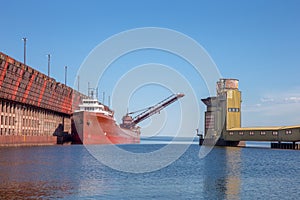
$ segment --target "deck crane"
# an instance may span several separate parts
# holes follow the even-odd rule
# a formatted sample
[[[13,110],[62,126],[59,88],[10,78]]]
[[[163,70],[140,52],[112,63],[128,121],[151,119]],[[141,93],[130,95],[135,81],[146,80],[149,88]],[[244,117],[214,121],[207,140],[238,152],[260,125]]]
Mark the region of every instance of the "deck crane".
[[[123,123],[119,125],[123,128],[125,128],[130,129],[135,127],[138,123],[148,118],[154,114],[158,113],[163,109],[169,105],[173,103],[184,96],[184,94],[180,93],[176,93],[178,94],[173,94],[167,98],[153,106],[147,108],[140,111],[145,111],[141,113],[134,117],[133,117],[129,114],[133,114],[139,111],[133,112],[129,113],[128,113],[122,118],[123,122]]]

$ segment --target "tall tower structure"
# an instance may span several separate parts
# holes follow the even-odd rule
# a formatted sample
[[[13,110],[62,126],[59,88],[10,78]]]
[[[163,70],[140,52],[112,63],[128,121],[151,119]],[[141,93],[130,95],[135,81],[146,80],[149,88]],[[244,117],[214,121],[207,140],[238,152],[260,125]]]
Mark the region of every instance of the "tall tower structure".
[[[226,129],[236,128],[240,128],[241,126],[241,93],[238,88],[238,83],[240,82],[236,79],[220,79],[217,83],[217,98],[222,99],[226,98],[225,102],[226,101],[224,106],[222,109],[224,113],[225,110],[225,117]]]
[[[206,138],[210,138],[215,139],[213,138],[220,137],[216,145],[238,145],[236,144],[229,144],[223,139],[225,133],[226,135],[226,130],[233,128],[241,128],[241,93],[238,88],[239,84],[239,80],[235,79],[220,79],[217,83],[217,96],[213,97],[209,97],[205,99],[202,99],[202,101],[207,107],[205,114],[205,132]]]

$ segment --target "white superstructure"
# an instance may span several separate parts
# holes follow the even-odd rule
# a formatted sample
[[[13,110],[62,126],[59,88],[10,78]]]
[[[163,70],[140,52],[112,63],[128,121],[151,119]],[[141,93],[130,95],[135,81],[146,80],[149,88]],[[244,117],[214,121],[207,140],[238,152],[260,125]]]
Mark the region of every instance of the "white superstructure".
[[[82,102],[83,103],[79,105],[79,110],[75,111],[76,112],[84,111],[89,112],[101,113],[108,116],[113,116],[113,113],[110,111],[105,109],[105,106],[99,102],[98,101],[97,99],[83,99]]]

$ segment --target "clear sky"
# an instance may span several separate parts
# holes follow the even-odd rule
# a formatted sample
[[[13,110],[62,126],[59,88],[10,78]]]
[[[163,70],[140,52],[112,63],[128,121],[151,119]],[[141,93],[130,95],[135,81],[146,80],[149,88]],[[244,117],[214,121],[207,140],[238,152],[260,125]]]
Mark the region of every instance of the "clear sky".
[[[242,120],[244,126],[264,125],[287,125],[300,124],[300,11],[300,0],[287,0],[221,1],[213,0],[163,1],[159,0],[143,1],[95,1],[51,0],[46,1],[26,0],[12,0],[8,1],[0,0],[1,15],[0,24],[0,51],[5,53],[21,61],[23,60],[23,37],[27,37],[27,64],[46,74],[47,70],[47,54],[51,53],[51,74],[57,81],[64,82],[64,66],[68,65],[68,85],[73,86],[77,71],[84,60],[93,48],[110,36],[129,29],[145,27],[159,27],[172,29],[180,32],[192,38],[204,47],[216,64],[223,78],[236,78],[240,80],[240,88],[243,97],[242,110]],[[144,102],[139,98],[131,100],[129,109],[132,110],[153,104],[170,94],[164,89],[155,86],[141,90],[140,95],[144,97]],[[161,53],[154,51],[149,51],[142,56],[138,54],[119,61],[119,64],[135,67],[144,63],[155,62],[165,64],[169,57],[166,53]],[[198,84],[199,88],[198,98],[206,98],[209,94],[201,81],[197,84],[197,77],[190,76],[193,87]],[[100,85],[100,90],[111,96],[113,86],[106,86]],[[189,79],[190,70],[178,70]],[[173,58],[167,64],[171,65],[182,62]],[[200,108],[203,115],[204,107],[199,100]],[[203,122],[199,125],[201,130]]]

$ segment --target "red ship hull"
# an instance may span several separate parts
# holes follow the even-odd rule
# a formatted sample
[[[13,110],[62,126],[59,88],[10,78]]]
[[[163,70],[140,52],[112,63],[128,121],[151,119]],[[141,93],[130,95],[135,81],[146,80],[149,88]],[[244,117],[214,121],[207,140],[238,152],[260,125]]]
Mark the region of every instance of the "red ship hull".
[[[90,145],[97,144],[129,144],[140,143],[140,134],[139,130],[131,129],[124,129],[117,125],[113,117],[105,115],[101,113],[97,113],[82,111],[73,113],[72,126],[72,131],[73,129],[72,138],[73,144],[82,144],[87,145],[92,144]]]

